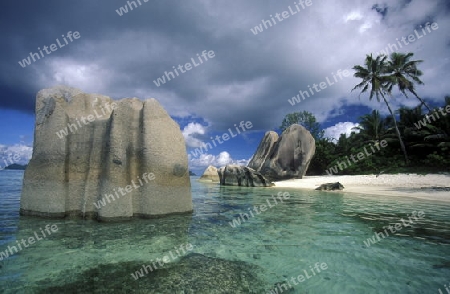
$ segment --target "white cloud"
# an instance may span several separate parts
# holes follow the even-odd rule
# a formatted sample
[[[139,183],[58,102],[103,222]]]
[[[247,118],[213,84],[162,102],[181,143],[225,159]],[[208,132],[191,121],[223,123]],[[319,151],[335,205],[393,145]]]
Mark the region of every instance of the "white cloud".
[[[248,164],[249,160],[245,159],[237,160],[233,159],[228,152],[224,151],[217,155],[207,154],[203,154],[196,158],[190,155],[189,156],[189,165],[191,169],[199,169],[208,167],[210,165],[218,167],[224,166],[230,164],[244,165],[245,166]]]
[[[20,144],[17,144],[9,146],[0,144],[0,168],[3,168],[9,165],[14,163],[23,165],[28,163],[32,156],[33,147]]]
[[[205,135],[206,131],[206,128],[202,125],[198,123],[192,123],[192,122],[185,126],[182,132],[184,138],[187,146],[192,148],[199,147],[203,146],[203,141],[198,138],[198,135]]]
[[[52,58],[45,61],[48,68],[48,72],[40,72],[37,81],[43,87],[48,87],[50,80],[55,84],[62,84],[78,88],[85,92],[92,92],[105,93],[108,87],[107,84],[110,84],[113,74],[105,68],[98,64],[90,62],[89,63],[69,58]]]
[[[217,162],[219,166],[224,166],[228,164],[233,161],[232,160],[230,154],[227,152],[222,152],[218,155],[217,160]]]
[[[358,133],[360,131],[355,131],[351,128],[355,127],[360,125],[358,123],[346,122],[340,122],[333,126],[329,127],[325,129],[325,137],[332,138],[336,140],[338,140],[341,134],[346,134],[346,136],[348,136],[352,133],[350,132],[354,132]]]
[[[346,22],[354,20],[361,20],[363,17],[361,13],[357,11],[354,11],[348,14],[344,17],[345,21]]]

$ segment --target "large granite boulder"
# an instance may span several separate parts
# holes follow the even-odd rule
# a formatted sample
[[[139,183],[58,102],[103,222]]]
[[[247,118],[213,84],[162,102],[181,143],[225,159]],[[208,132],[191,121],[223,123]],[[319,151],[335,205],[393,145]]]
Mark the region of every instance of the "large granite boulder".
[[[199,179],[199,181],[210,182],[220,183],[220,180],[217,167],[212,166],[208,166],[206,170],[205,170],[203,174]]]
[[[305,175],[311,161],[315,153],[315,140],[308,130],[302,126],[297,124],[293,124],[283,132],[280,136],[276,133],[272,131],[267,132],[260,143],[255,153],[247,166],[255,170],[271,180],[280,180],[294,178],[301,178]]]
[[[25,172],[21,200],[21,214],[51,217],[62,217],[74,215],[85,217],[96,217],[101,220],[128,218],[135,216],[152,217],[176,213],[190,212],[193,210],[188,169],[188,160],[183,137],[178,124],[173,120],[154,98],[143,101],[136,98],[129,98],[115,101],[105,95],[87,94],[71,87],[59,86],[54,88],[41,90],[37,95],[36,108],[36,119],[33,156]]]
[[[256,152],[253,156],[249,162],[247,166],[255,170],[259,171],[263,170],[265,165],[270,159],[270,157],[274,150],[278,141],[279,136],[276,132],[272,131],[265,132],[265,134],[258,147]]]
[[[262,175],[254,170],[248,167],[236,165],[228,165],[219,169],[218,168],[218,172],[220,180],[220,185],[238,186],[253,187],[270,187],[274,185]]]

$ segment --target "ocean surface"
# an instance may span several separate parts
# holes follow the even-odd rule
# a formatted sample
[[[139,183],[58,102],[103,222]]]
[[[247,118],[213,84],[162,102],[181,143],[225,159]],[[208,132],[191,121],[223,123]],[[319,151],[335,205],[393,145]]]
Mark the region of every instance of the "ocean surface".
[[[99,223],[95,221],[48,219],[19,216],[20,197],[23,171],[0,171],[0,289],[1,293],[253,293],[446,293],[445,286],[450,284],[450,204],[394,197],[384,197],[341,193],[307,192],[290,189],[225,187],[197,182],[198,177],[191,177],[194,211],[192,215],[174,216],[158,219],[138,219],[121,223]],[[387,226],[396,224],[398,229],[398,234],[391,234]],[[257,214],[253,207],[265,204],[265,209]],[[410,217],[414,211],[422,211],[421,218]],[[289,199],[277,198],[278,194],[289,193]],[[26,243],[18,248],[22,239]],[[368,238],[376,243],[368,243]]]

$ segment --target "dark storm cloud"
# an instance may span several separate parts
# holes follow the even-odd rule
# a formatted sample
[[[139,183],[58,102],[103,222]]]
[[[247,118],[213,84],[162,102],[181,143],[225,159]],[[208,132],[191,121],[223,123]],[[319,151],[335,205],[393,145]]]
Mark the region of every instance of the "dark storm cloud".
[[[433,81],[437,86],[420,89],[422,96],[441,100],[443,94],[450,92],[449,87],[436,81],[448,79],[448,39],[449,24],[445,1],[393,1],[386,4],[375,2],[348,0],[337,3],[331,0],[313,1],[311,6],[255,35],[250,30],[265,20],[294,6],[294,1],[226,1],[198,0],[174,2],[151,0],[121,16],[115,12],[128,1],[17,1],[4,4],[1,20],[2,43],[0,59],[2,70],[0,77],[1,108],[13,108],[32,113],[36,91],[57,84],[67,84],[89,92],[103,93],[114,98],[136,96],[141,98],[156,97],[171,115],[183,118],[202,118],[217,130],[225,129],[242,120],[251,120],[256,129],[270,129],[278,126],[285,113],[302,110],[311,111],[322,121],[344,105],[363,103],[374,105],[349,93],[356,81],[352,78],[347,78],[293,107],[286,101],[311,85],[321,82],[339,69],[349,69],[355,64],[361,64],[366,53],[377,52],[395,39],[413,31],[417,25],[428,19],[439,22],[439,30],[405,49],[415,52],[418,58],[426,60],[423,65],[426,83]],[[48,46],[68,31],[80,31],[81,38],[24,68],[18,65],[18,61],[37,51],[37,47]],[[186,63],[204,50],[214,50],[215,57],[158,87],[152,82],[175,66]]]

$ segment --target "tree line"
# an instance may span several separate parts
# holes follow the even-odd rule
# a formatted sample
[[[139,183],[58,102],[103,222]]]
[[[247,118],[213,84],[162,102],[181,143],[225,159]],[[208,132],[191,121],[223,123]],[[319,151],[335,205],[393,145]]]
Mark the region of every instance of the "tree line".
[[[280,127],[282,132],[294,122],[302,125],[311,132],[316,141],[316,152],[306,175],[323,175],[325,171],[341,162],[350,155],[357,154],[369,145],[376,146],[385,141],[388,145],[367,158],[340,171],[339,174],[359,174],[407,172],[428,172],[449,171],[450,159],[450,96],[445,97],[444,102],[441,106],[433,108],[422,98],[417,93],[415,85],[424,85],[420,78],[423,73],[417,67],[423,60],[411,60],[413,53],[402,53],[394,52],[390,56],[380,55],[375,58],[371,55],[366,56],[364,65],[357,65],[352,68],[355,70],[354,77],[362,79],[352,90],[360,90],[360,96],[369,92],[369,100],[375,98],[386,105],[389,111],[390,116],[382,116],[377,109],[359,118],[359,124],[348,137],[343,133],[335,143],[332,139],[324,137],[324,131],[312,113],[306,111],[287,114]],[[393,89],[398,89],[405,98],[414,97],[419,103],[416,107],[410,108],[403,106],[394,112],[389,102]]]

